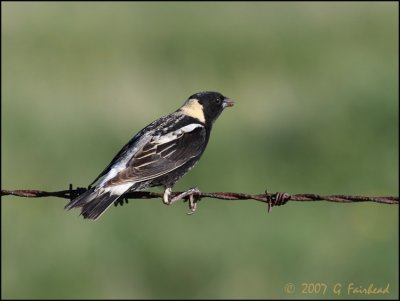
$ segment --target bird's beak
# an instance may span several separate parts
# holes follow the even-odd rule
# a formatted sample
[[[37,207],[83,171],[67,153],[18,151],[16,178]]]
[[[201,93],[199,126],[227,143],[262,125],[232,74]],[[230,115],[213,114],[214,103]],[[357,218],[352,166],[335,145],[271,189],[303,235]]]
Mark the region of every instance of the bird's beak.
[[[223,104],[223,108],[230,107],[232,107],[234,105],[234,101],[230,99],[224,99]]]

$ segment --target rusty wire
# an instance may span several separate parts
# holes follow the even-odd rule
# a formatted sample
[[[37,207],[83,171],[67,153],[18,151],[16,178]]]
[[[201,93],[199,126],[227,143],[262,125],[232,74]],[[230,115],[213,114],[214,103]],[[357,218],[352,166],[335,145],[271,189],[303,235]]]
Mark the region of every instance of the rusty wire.
[[[313,201],[324,201],[340,203],[369,202],[374,202],[384,204],[399,204],[399,196],[379,196],[375,197],[343,195],[330,195],[308,194],[302,194],[272,193],[267,192],[260,194],[250,194],[230,192],[205,192],[195,193],[194,196],[197,200],[204,198],[209,198],[225,200],[253,200],[269,204],[268,205],[268,211],[270,211],[272,207],[282,205],[290,201],[302,202]],[[70,189],[66,190],[52,192],[37,190],[1,190],[1,196],[11,195],[21,197],[35,198],[44,197],[57,197],[71,200],[87,190],[84,188],[79,188],[73,189],[71,184],[69,188]],[[163,193],[146,191],[135,191],[124,194],[123,198],[116,202],[115,205],[122,204],[129,199],[147,199],[162,198]],[[170,195],[175,196],[183,192],[175,192]]]

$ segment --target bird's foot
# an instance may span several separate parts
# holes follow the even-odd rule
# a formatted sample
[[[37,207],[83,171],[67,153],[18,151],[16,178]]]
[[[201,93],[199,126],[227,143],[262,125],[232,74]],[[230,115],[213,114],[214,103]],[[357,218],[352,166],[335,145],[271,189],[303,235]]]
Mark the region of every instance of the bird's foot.
[[[165,205],[169,205],[171,204],[170,199],[171,192],[172,188],[170,187],[166,187],[164,192],[163,199],[162,197],[163,202]]]
[[[202,193],[198,190],[197,186],[196,188],[191,188],[196,191],[195,192],[189,195],[189,206],[190,212],[187,213],[187,215],[191,215],[194,214],[197,209],[197,203],[200,199],[200,198],[199,194]]]
[[[177,201],[188,198],[189,202],[189,206],[190,212],[187,214],[189,215],[193,214],[196,211],[197,207],[197,203],[200,198],[199,199],[200,190],[196,187],[191,188],[186,191],[175,196],[171,198],[170,199],[171,192],[171,188],[167,187],[164,192],[163,199],[164,204],[169,205],[173,204]]]
[[[265,192],[267,203],[268,201],[268,212],[269,214],[272,210],[272,207],[276,206],[280,206],[285,204],[289,201],[290,197],[291,196],[287,193],[281,192],[277,192],[273,194],[268,193],[267,189]]]

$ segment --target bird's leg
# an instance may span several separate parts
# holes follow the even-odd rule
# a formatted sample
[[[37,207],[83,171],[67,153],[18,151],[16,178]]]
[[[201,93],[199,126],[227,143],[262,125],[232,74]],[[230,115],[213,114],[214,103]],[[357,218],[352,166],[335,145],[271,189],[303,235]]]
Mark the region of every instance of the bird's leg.
[[[172,188],[170,187],[165,187],[163,198],[163,203],[167,205],[170,205],[170,201],[169,199],[171,192]]]
[[[191,188],[188,190],[174,197],[170,198],[171,192],[171,187],[166,187],[165,192],[164,190],[163,200],[164,204],[170,205],[176,202],[189,196],[189,207],[193,213],[196,209],[196,202],[193,194],[200,193],[199,189],[197,187],[193,188]]]
[[[191,194],[189,197],[189,206],[190,212],[187,213],[187,215],[191,215],[194,214],[197,208],[197,201],[198,199],[193,196],[195,195]],[[200,192],[197,188],[195,188],[199,191],[197,192]]]

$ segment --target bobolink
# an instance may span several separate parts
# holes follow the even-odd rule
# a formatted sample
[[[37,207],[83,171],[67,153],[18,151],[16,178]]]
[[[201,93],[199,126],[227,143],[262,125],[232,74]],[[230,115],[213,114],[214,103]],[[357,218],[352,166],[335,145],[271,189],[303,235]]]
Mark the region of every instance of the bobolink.
[[[234,102],[217,92],[199,92],[189,97],[179,109],[168,115],[160,118],[148,125],[138,133],[122,148],[105,169],[92,183],[87,191],[70,201],[64,208],[69,209],[81,207],[81,214],[85,218],[96,220],[108,208],[122,197],[124,193],[143,189],[155,186],[164,186],[163,203],[168,204],[192,194],[198,190],[191,189],[171,199],[171,190],[174,184],[197,163],[205,149],[209,139],[211,129],[214,122],[225,108],[233,106]]]

